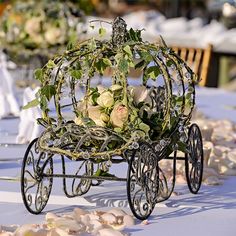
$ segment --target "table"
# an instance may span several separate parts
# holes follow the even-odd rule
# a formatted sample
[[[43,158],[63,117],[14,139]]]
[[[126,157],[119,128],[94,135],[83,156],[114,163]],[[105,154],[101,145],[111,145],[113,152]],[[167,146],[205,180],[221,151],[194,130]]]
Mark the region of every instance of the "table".
[[[236,177],[233,176],[225,179],[225,184],[218,186],[203,186],[199,194],[195,195],[191,194],[185,185],[177,185],[175,190],[179,195],[173,196],[167,201],[158,204],[149,220],[150,225],[141,225],[138,220],[135,226],[128,228],[125,232],[130,233],[134,236],[154,235],[177,236],[189,235],[194,236],[204,235],[205,236],[220,236],[224,235],[231,236],[236,236],[236,227],[235,223],[236,215],[236,194],[235,187]],[[120,207],[129,212],[125,183],[116,183],[106,182],[100,186],[94,187],[84,196],[71,199],[65,197],[62,190],[61,180],[55,179],[51,196],[43,214],[37,215],[31,215],[25,208],[22,202],[19,182],[11,182],[0,180],[0,224],[8,225],[13,224],[40,223],[45,217],[45,212],[50,211],[57,213],[63,213],[72,211],[74,207],[82,207],[90,210]],[[229,119],[236,122],[236,109],[231,108],[236,105],[236,94],[222,90],[211,88],[198,88],[196,92],[197,94],[197,103],[199,110],[209,117],[214,118]],[[0,126],[2,133],[7,131],[13,134],[7,137],[0,136],[0,143],[13,140],[15,136],[14,131],[15,133],[19,119],[5,119],[0,121]],[[0,176],[7,176],[19,177],[21,162],[6,162],[0,164]],[[4,153],[13,159],[17,155],[22,156],[24,152],[24,148],[16,147],[8,150],[0,147],[0,159]],[[124,163],[116,166],[113,173],[119,176],[125,176],[127,165]],[[59,169],[59,166],[54,167]]]

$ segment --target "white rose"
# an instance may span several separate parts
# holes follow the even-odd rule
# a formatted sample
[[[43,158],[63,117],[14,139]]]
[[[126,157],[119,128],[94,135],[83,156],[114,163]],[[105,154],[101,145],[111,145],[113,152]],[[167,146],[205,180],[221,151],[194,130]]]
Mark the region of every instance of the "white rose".
[[[107,114],[103,113],[102,113],[100,117],[100,119],[106,123],[110,120],[110,118]]]
[[[60,28],[56,27],[52,27],[48,29],[45,33],[45,38],[48,43],[53,45],[59,43],[63,43],[64,41],[64,35],[62,33]]]
[[[88,114],[89,118],[93,120],[94,121],[96,125],[104,127],[105,126],[106,126],[105,122],[101,119],[102,112],[101,114],[100,107],[98,106],[89,106],[88,109]]]
[[[98,106],[99,104],[100,106],[105,108],[110,107],[114,104],[114,100],[113,95],[111,92],[107,91],[106,91],[102,93],[101,94],[97,99]]]
[[[38,44],[42,44],[44,41],[43,37],[39,34],[33,34],[31,35],[31,39],[34,43]]]
[[[100,94],[104,92],[105,90],[105,89],[102,85],[98,85],[97,87],[98,91]]]
[[[80,117],[76,117],[74,120],[75,124],[79,125],[83,125],[83,122],[81,118]]]
[[[130,92],[131,96],[132,96],[135,103],[136,104],[138,105],[140,102],[144,102],[151,105],[152,103],[151,97],[150,97],[148,89],[144,86],[142,85],[140,86],[131,87],[129,88]]]
[[[128,119],[128,111],[127,107],[121,104],[116,104],[114,107],[114,108],[111,113],[110,118],[111,124],[112,122],[113,127],[117,127],[122,128],[124,124]]]
[[[122,89],[123,87],[121,85],[115,84],[111,86],[111,90],[113,91],[117,91]]]
[[[34,17],[30,18],[30,19],[26,21],[25,25],[25,29],[26,33],[27,33],[31,36],[32,35],[34,35],[40,32],[41,28],[41,18],[37,17]]]

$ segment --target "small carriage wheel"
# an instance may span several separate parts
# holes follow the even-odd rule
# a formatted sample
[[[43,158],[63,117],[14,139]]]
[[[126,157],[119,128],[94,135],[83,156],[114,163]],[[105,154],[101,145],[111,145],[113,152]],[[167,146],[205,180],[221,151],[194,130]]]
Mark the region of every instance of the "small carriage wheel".
[[[39,214],[43,210],[47,203],[51,192],[53,180],[53,178],[45,175],[49,175],[53,174],[53,164],[52,155],[45,152],[41,152],[38,147],[38,138],[35,138],[29,145],[25,153],[23,160],[21,172],[21,192],[24,204],[28,211],[33,214]]]
[[[133,151],[131,158],[129,161],[129,165],[127,175],[127,195],[130,208],[132,212],[135,217],[141,220],[147,219],[152,212],[154,208],[157,201],[158,192],[159,186],[159,172],[158,161],[155,153],[152,147],[147,142],[139,143],[139,148]]]
[[[203,173],[203,146],[201,133],[200,129],[197,124],[192,124],[189,129],[188,134],[188,138],[187,142],[188,150],[185,154],[185,167],[187,183],[190,191],[194,194],[196,194],[199,190],[201,186],[202,179]]]
[[[71,190],[72,191],[68,191],[66,179],[66,176],[65,161],[63,154],[61,157],[62,159],[62,168],[63,174],[65,177],[63,177],[63,189],[66,196],[70,198],[83,195],[88,192],[92,184],[92,180],[91,179],[81,178],[76,178],[76,176],[81,175],[93,176],[93,163],[89,160],[82,160],[77,162],[77,163],[75,164],[80,163],[79,167],[75,174],[74,173],[75,178],[72,179]]]

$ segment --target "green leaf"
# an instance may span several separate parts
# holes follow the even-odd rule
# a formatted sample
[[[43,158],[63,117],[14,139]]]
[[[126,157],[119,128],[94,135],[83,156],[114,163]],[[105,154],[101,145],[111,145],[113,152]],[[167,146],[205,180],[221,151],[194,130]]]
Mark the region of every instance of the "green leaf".
[[[148,112],[145,110],[143,110],[143,119],[147,120],[148,118]]]
[[[51,98],[51,97],[55,95],[56,93],[56,89],[54,85],[44,85],[46,86],[42,87],[40,91],[41,91],[41,95],[45,96],[49,102]]]
[[[101,176],[102,172],[102,171],[103,170],[99,169],[95,172],[94,176]]]
[[[55,67],[55,64],[53,60],[49,60],[47,64],[47,68],[50,68],[48,69],[53,68]]]
[[[111,177],[115,177],[115,175],[113,175],[107,172],[100,169],[99,169],[95,172],[94,176],[102,176]]]
[[[136,30],[136,31],[131,28],[130,29],[128,32],[128,34],[129,40],[133,41],[140,42],[142,41],[141,34],[141,30]]]
[[[78,70],[82,70],[82,69],[81,65],[79,61],[76,61],[75,65],[74,66],[75,69]]]
[[[95,63],[95,67],[100,74],[103,74],[106,68],[112,65],[111,61],[107,58],[104,58],[100,59]]]
[[[134,28],[130,28],[129,33],[128,31],[130,39],[136,41],[135,32],[133,29]]]
[[[179,141],[177,142],[178,146],[178,150],[184,152],[184,154],[187,150],[187,144],[183,142]]]
[[[105,69],[106,69],[107,65],[103,62],[103,59],[99,59],[95,64],[95,67],[100,74],[103,74]]]
[[[93,93],[91,98],[92,98],[93,105],[96,105],[97,103],[97,98],[100,96],[98,92],[94,93]]]
[[[83,75],[82,70],[71,69],[70,72],[70,74],[73,78],[78,80],[81,79],[82,75]]]
[[[106,34],[106,29],[102,27],[100,28],[99,29],[99,36],[102,37]]]
[[[114,131],[118,133],[121,133],[122,131],[122,129],[120,128],[114,128]]]
[[[77,32],[76,32],[72,30],[70,32],[69,30],[68,37],[69,37],[69,41],[66,48],[68,50],[70,50],[75,47],[77,43],[77,39],[78,37]]]
[[[175,64],[173,60],[168,60],[166,64],[167,64],[168,68],[169,67],[173,64]]]
[[[142,59],[146,61],[147,63],[147,64],[152,61],[152,56],[150,55],[151,54],[145,51],[140,51],[139,54],[141,58]]]
[[[147,82],[149,78],[148,79],[147,73],[143,73],[143,77],[142,80],[143,78],[143,83],[146,84],[146,82]]]
[[[158,66],[152,66],[148,68],[147,67],[147,72],[146,72],[149,78],[152,78],[150,79],[156,80],[156,78],[157,78],[159,74],[161,74],[160,70]]]
[[[35,79],[41,82],[42,84],[43,82],[43,70],[39,68],[34,71],[34,75]]]
[[[135,66],[133,61],[129,60],[128,62],[128,66],[134,68]]]
[[[48,109],[47,104],[47,100],[46,96],[42,95],[40,98],[40,107],[43,111],[47,111]]]
[[[129,45],[126,45],[123,49],[129,57],[133,57],[133,55]]]
[[[97,47],[96,42],[94,38],[92,38],[89,43],[88,46],[89,44],[89,49],[91,50],[95,50]]]
[[[133,115],[130,115],[130,121],[133,122],[136,120],[137,116]]]
[[[111,61],[107,58],[104,58],[102,59],[104,64],[108,66],[112,66],[112,65]]]
[[[190,100],[192,97],[192,93],[187,93],[185,96],[186,101]]]
[[[135,69],[140,68],[141,70],[145,68],[147,66],[147,62],[146,64],[145,60],[142,60],[138,62],[135,64]]]
[[[188,89],[188,93],[193,93],[194,92],[194,88],[191,86],[189,86]]]
[[[39,103],[40,103],[38,99],[37,98],[33,100],[28,103],[27,105],[23,106],[22,110],[23,109],[28,109],[39,105]]]
[[[150,129],[150,128],[147,124],[143,123],[140,123],[139,126],[139,128],[145,132],[147,135],[148,133]]]
[[[86,126],[93,126],[97,124],[90,118],[84,117],[86,118],[82,118],[83,124]]]
[[[114,58],[117,63],[118,65],[119,63],[119,61],[123,58],[123,54],[121,53],[117,53]]]
[[[118,68],[122,73],[127,73],[128,71],[128,67],[129,69],[128,63],[126,59],[123,58],[119,61]]]
[[[71,50],[75,45],[73,41],[69,41],[66,47],[66,50]]]

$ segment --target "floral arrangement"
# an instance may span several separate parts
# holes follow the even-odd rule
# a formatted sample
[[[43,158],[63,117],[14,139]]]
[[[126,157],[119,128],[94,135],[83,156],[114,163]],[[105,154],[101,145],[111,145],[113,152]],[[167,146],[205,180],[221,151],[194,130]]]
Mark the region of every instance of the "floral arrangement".
[[[144,111],[150,113],[151,99],[148,93],[148,89],[144,86],[139,86],[135,87],[129,86],[127,92],[128,104],[123,100],[122,93],[123,86],[117,84],[113,84],[110,88],[105,88],[100,85],[95,88],[90,88],[90,91],[88,99],[88,104],[86,109],[85,98],[78,102],[76,113],[75,123],[78,125],[84,125],[91,124],[112,129],[116,132],[121,133],[124,135],[130,135],[130,130],[139,130],[141,135],[147,135],[150,129],[149,125],[145,124],[143,120],[142,121]]]
[[[79,21],[83,21],[82,12],[75,10],[76,8],[68,1],[63,2],[58,0],[54,1],[43,0],[39,1],[27,0],[29,1],[15,1],[7,7],[0,21],[1,28],[0,30],[1,42],[5,48],[16,53],[20,53],[27,50],[31,53],[36,49],[39,49],[39,53],[44,53],[40,50],[44,49],[45,54],[49,53],[48,49],[62,45],[65,45],[72,41],[76,41],[78,37],[76,28]]]
[[[43,84],[35,99],[25,107],[40,105],[44,116],[38,121],[47,128],[40,139],[39,145],[43,149],[69,156],[76,159],[82,156],[99,156],[120,154],[129,147],[133,148],[137,146],[137,140],[144,139],[155,143],[155,150],[160,151],[169,146],[169,152],[178,149],[184,149],[187,136],[186,130],[194,105],[195,93],[194,86],[198,79],[188,66],[169,48],[163,43],[158,45],[144,42],[141,37],[141,31],[131,29],[126,31],[126,24],[119,17],[113,24],[113,32],[112,39],[107,41],[91,39],[81,42],[75,47],[49,61],[44,67],[35,71],[35,78]],[[101,86],[92,87],[91,82],[95,76],[108,74],[111,78],[112,86],[108,88]],[[137,86],[130,86],[127,78],[132,68],[142,72],[141,85]],[[75,115],[75,120],[66,120],[62,109],[71,107]],[[53,98],[57,115],[56,121],[50,114],[49,104]],[[85,92],[78,101],[77,87],[82,87]],[[60,149],[61,145],[66,145],[71,147],[69,151]],[[67,104],[63,104],[63,97],[70,98],[71,102]],[[99,28],[100,37],[104,34],[105,28]],[[78,153],[76,150],[87,150]],[[72,151],[74,143],[76,149]]]

